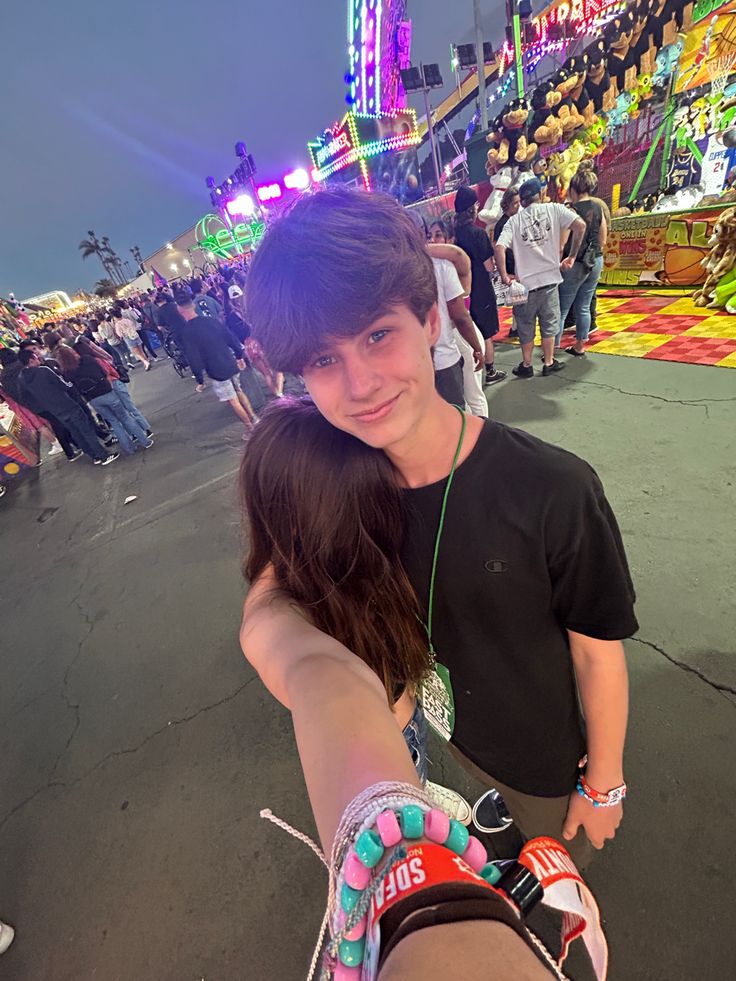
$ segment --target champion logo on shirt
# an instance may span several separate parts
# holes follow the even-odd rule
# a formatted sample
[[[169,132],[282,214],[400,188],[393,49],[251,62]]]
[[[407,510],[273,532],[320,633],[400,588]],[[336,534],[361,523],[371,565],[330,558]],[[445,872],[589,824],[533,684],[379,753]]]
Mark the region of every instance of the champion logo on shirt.
[[[484,566],[487,571],[494,574],[505,573],[508,568],[508,563],[502,559],[490,559],[485,562]]]

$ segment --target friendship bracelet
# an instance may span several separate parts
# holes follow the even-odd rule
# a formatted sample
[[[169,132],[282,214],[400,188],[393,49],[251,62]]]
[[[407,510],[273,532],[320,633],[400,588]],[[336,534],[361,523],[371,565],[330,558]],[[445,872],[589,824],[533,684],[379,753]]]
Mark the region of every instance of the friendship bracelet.
[[[579,795],[584,798],[595,807],[611,807],[615,806],[623,801],[627,794],[627,787],[625,783],[613,789],[605,794],[595,790],[587,783],[582,773],[578,777],[576,788]]]
[[[424,838],[435,845],[440,845],[460,857],[470,870],[482,879],[519,912],[525,912],[541,898],[542,890],[538,880],[526,869],[516,862],[503,872],[493,863],[489,863],[486,849],[477,838],[470,836],[466,827],[439,809],[413,804],[406,804],[396,811],[386,807],[376,816],[375,827],[363,830],[347,853],[341,871],[340,906],[333,938],[328,950],[334,959],[334,981],[358,981],[365,952],[365,940],[370,902],[397,863],[407,857],[405,844],[417,843]],[[394,849],[379,876],[375,877],[373,871],[384,858],[388,849]]]

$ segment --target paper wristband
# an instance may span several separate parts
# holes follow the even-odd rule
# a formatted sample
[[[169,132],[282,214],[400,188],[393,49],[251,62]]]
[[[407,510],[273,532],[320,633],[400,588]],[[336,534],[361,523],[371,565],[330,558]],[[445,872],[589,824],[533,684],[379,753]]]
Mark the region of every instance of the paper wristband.
[[[533,839],[526,843],[521,852],[518,861],[532,872],[540,881],[544,890],[542,904],[561,911],[563,915],[561,931],[562,949],[558,966],[562,967],[568,953],[571,942],[581,936],[587,948],[598,981],[604,981],[607,975],[608,951],[606,939],[601,926],[599,910],[595,899],[580,875],[569,854],[562,844],[555,839],[543,837]]]

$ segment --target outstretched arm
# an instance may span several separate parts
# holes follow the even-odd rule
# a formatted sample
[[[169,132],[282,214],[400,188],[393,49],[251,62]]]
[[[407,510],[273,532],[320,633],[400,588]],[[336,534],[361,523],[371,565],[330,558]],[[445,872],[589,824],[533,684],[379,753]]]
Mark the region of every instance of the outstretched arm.
[[[349,801],[369,785],[386,779],[406,782],[419,786],[417,774],[380,680],[368,666],[344,646],[309,623],[296,604],[276,588],[272,573],[266,573],[253,585],[245,603],[240,638],[244,654],[271,693],[292,712],[294,727],[310,800],[323,846],[328,853],[341,815]]]

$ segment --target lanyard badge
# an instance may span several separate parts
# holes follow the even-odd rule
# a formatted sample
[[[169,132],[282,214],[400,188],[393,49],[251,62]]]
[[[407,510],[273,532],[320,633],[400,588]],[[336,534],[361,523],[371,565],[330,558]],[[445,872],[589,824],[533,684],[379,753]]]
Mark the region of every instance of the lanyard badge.
[[[420,695],[423,709],[427,720],[436,734],[445,741],[449,741],[453,733],[455,722],[455,706],[449,671],[445,665],[435,662],[434,669],[430,675],[421,683]]]
[[[425,626],[428,638],[430,652],[435,661],[432,674],[421,683],[421,698],[426,717],[435,732],[445,741],[449,741],[454,730],[455,720],[455,705],[449,669],[437,660],[432,639],[434,592],[439,552],[449,494],[464,440],[466,428],[466,416],[457,405],[462,421],[461,430],[454,457],[444,492],[435,542],[429,589],[427,622]]]

